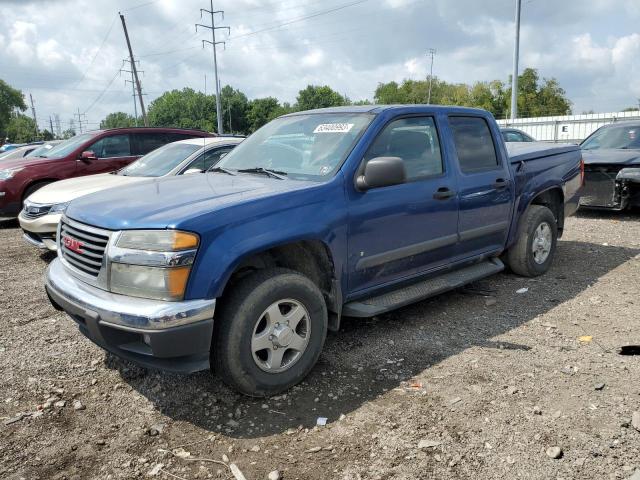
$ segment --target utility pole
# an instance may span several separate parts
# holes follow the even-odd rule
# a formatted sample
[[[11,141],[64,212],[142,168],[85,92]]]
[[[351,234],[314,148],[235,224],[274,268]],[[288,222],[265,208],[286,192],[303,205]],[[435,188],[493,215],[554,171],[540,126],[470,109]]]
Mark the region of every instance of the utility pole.
[[[129,38],[124,16],[120,12],[119,14],[124,32],[125,37],[129,53],[130,61],[131,68],[133,72],[133,76],[136,84],[138,96],[140,103],[141,110],[143,118],[144,126],[148,126],[148,122],[143,100],[142,95],[142,91],[141,86],[137,72],[136,65],[132,49]]]
[[[38,131],[38,127],[36,113],[33,100],[33,98],[31,92],[29,95],[33,119],[35,124],[35,138],[37,139],[39,133]]]
[[[80,109],[78,107],[78,113],[73,115],[76,116],[77,116],[78,120],[79,130],[82,135],[83,131],[83,126],[82,124],[83,120],[83,116],[85,119],[85,124],[86,122],[86,114],[84,113],[80,113]]]
[[[125,86],[127,83],[131,83],[132,87],[133,102],[134,106],[134,111],[135,125],[137,128],[138,124],[137,104],[136,95],[136,89],[135,84],[136,86],[133,70],[120,69],[121,72],[130,73],[132,79],[130,80],[125,79]],[[144,74],[144,71],[137,70],[138,73]],[[126,59],[122,62],[130,62],[130,60]]]
[[[211,26],[197,23],[195,26],[197,33],[197,27],[200,26],[211,30],[212,36],[212,41],[202,40],[202,45],[204,49],[205,43],[211,44],[213,48],[213,58],[215,79],[216,91],[216,110],[218,130],[218,134],[223,134],[222,117],[220,95],[220,91],[218,79],[217,54],[215,45],[222,44],[226,47],[226,43],[224,41],[216,42],[215,31],[219,29],[226,29],[230,35],[230,27],[226,26],[215,26],[215,14],[221,14],[222,19],[224,20],[224,11],[213,11],[213,0],[210,0],[210,10],[200,8],[201,19],[203,11],[209,13],[211,17]]]
[[[430,71],[429,78],[428,99],[427,104],[430,104],[431,102],[432,87],[433,71],[434,58],[436,53],[436,49],[432,48],[430,48],[427,53],[428,56],[430,56]]]
[[[51,115],[49,115],[50,131],[53,136],[54,134],[53,123]]]
[[[518,114],[518,107],[517,103],[518,95],[519,50],[520,36],[521,3],[521,0],[516,0],[515,30],[515,38],[513,60],[512,87],[511,98],[511,119],[512,121],[516,119]]]

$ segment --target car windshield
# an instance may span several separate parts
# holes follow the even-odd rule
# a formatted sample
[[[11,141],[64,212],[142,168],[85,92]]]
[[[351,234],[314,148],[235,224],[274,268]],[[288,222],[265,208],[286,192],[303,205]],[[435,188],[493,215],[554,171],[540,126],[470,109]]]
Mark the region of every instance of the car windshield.
[[[37,156],[35,157],[40,156],[48,152],[58,144],[55,144],[45,143],[32,151],[29,155],[30,157]]]
[[[159,177],[165,175],[180,164],[188,157],[203,148],[204,144],[178,143],[171,143],[152,151],[118,172],[120,175],[142,177]]]
[[[603,149],[640,149],[640,125],[621,125],[619,126],[609,127],[603,128],[597,131],[589,137],[582,143],[581,147],[586,150]]]
[[[321,114],[303,114],[281,117],[267,124],[245,140],[219,162],[217,166],[228,170],[263,169],[271,170],[293,179],[323,181],[336,172],[353,147],[359,137],[373,119],[373,114],[332,113]]]
[[[77,135],[69,139],[64,141],[47,151],[39,154],[38,156],[44,158],[59,158],[64,157],[79,147],[80,145],[94,137],[96,135],[93,133],[86,133],[84,134]]]

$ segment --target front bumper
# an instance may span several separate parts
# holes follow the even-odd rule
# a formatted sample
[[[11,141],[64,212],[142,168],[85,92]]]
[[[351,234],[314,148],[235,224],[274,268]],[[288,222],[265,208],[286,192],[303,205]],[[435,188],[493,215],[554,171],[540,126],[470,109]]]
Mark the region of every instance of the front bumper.
[[[56,241],[56,237],[57,227],[63,214],[48,214],[35,218],[26,217],[22,211],[18,217],[19,222],[21,227],[24,232],[24,237],[27,242],[39,248],[53,251],[57,250]]]
[[[121,357],[147,367],[176,372],[187,373],[208,369],[213,329],[213,317],[216,300],[195,300],[172,302],[144,299],[111,293],[89,285],[73,277],[58,258],[47,268],[45,289],[54,307],[67,313],[77,324],[81,332],[99,346]]]

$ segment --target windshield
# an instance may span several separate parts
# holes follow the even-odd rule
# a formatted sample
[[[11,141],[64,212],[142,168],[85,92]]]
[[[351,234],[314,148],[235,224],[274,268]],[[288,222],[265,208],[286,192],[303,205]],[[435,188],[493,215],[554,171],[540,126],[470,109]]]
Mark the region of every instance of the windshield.
[[[29,155],[31,157],[36,156],[40,156],[47,152],[48,152],[58,144],[56,144],[46,143],[33,150]]]
[[[64,157],[76,149],[82,144],[95,136],[95,134],[91,133],[84,133],[86,134],[77,135],[67,140],[62,142],[49,150],[38,155],[43,158],[57,158]]]
[[[640,125],[629,126],[621,125],[619,126],[602,128],[594,133],[583,142],[581,146],[584,150],[605,149],[640,149]]]
[[[269,169],[285,174],[289,178],[320,181],[325,180],[339,168],[361,134],[374,118],[372,114],[327,113],[325,114],[303,114],[278,118],[261,128],[239,145],[219,162],[217,166],[225,169],[236,170],[259,168]]]
[[[188,157],[199,150],[203,148],[203,145],[183,143],[172,143],[156,149],[119,171],[119,175],[142,177],[157,177],[165,175],[180,164]]]

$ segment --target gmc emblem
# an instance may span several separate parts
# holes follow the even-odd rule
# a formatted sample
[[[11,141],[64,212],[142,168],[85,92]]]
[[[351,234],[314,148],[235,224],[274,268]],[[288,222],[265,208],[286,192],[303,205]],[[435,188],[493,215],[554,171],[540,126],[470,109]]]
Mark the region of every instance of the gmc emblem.
[[[67,236],[63,236],[62,239],[65,247],[70,250],[78,254],[81,254],[85,252],[80,248],[84,245],[84,243],[74,238],[73,238]]]

